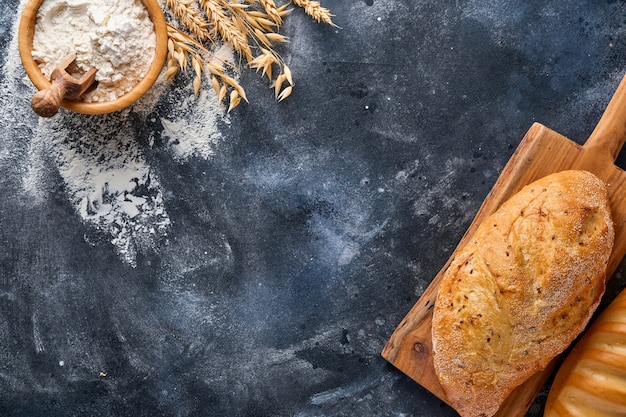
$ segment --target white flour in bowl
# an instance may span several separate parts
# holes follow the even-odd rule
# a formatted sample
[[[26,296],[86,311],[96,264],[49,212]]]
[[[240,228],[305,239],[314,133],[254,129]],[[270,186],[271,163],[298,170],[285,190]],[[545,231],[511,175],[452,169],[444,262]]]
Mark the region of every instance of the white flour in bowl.
[[[48,80],[54,68],[68,55],[74,51],[77,55],[77,65],[83,71],[87,71],[92,66],[97,68],[96,80],[98,84],[96,89],[86,94],[82,99],[87,102],[98,102],[115,100],[132,89],[146,74],[153,60],[156,47],[156,37],[153,24],[143,3],[139,0],[44,0],[39,8],[35,27],[32,56]]]

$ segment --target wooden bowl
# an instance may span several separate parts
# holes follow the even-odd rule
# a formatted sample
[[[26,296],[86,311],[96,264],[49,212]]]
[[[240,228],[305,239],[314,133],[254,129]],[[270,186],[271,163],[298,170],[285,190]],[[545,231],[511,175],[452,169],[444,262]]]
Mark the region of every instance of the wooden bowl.
[[[157,0],[142,0],[153,23],[156,36],[156,46],[154,58],[146,74],[130,91],[113,101],[99,102],[85,102],[78,100],[66,100],[61,101],[61,107],[74,112],[86,114],[100,114],[113,112],[124,108],[132,104],[145,94],[152,86],[160,74],[166,60],[168,38],[166,21],[160,6]],[[50,88],[51,83],[44,75],[32,56],[32,48],[38,9],[44,0],[29,0],[25,6],[20,21],[18,33],[18,45],[21,60],[26,73],[37,89],[41,90]]]

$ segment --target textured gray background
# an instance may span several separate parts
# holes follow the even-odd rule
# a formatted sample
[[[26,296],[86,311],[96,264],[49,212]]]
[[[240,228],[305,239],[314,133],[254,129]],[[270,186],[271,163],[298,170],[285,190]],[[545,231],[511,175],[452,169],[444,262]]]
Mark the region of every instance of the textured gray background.
[[[232,111],[209,155],[175,159],[160,119],[180,106],[176,93],[163,93],[148,114],[134,111],[94,117],[63,113],[57,116],[72,133],[39,122],[27,102],[33,91],[20,68],[6,58],[13,55],[17,0],[0,0],[0,104],[4,110],[0,124],[0,416],[454,416],[454,412],[379,357],[387,338],[447,259],[503,167],[531,124],[536,120],[581,143],[593,128],[626,69],[626,2],[618,1],[463,0],[459,1],[382,0],[322,1],[333,11],[340,30],[315,24],[300,13],[292,13],[283,28],[292,41],[280,50],[297,78],[294,95],[279,105],[257,73],[244,70],[240,79],[252,101]],[[133,235],[134,257],[130,263],[112,243],[113,229],[81,218],[59,158],[73,148],[81,152],[104,145],[109,131],[129,129],[134,143],[114,145],[112,153],[134,146],[159,183],[144,184],[146,199],[160,194],[170,222],[155,236]],[[607,300],[626,285],[620,271],[612,279]],[[24,185],[24,178],[37,168],[37,194]],[[528,414],[540,417],[545,389]],[[98,125],[105,142],[96,142],[97,132],[83,133]]]

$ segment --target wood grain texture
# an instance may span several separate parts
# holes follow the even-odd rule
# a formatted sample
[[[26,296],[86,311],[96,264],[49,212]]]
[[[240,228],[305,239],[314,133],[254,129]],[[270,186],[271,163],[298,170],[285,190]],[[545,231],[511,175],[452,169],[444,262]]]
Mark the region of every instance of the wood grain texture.
[[[454,257],[465,245],[483,219],[497,210],[499,206],[524,186],[549,174],[568,169],[582,169],[592,172],[607,183],[615,228],[615,243],[606,274],[611,277],[626,252],[626,172],[613,164],[626,139],[626,76],[621,82],[598,124],[583,146],[538,123],[533,124],[506,165],[454,252],[413,307],[396,328],[382,352],[383,357],[396,367],[442,400],[448,401],[435,373],[433,364],[431,332],[432,312],[437,292],[444,272]],[[536,374],[512,393],[496,415],[516,417],[525,415],[540,390],[552,373],[557,363],[555,358],[547,368]]]

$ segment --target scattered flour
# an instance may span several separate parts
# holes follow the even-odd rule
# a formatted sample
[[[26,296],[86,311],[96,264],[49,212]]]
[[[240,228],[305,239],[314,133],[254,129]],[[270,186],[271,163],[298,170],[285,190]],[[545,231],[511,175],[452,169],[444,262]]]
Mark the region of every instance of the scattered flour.
[[[223,110],[220,104],[216,102],[212,92],[202,90],[198,98],[189,97],[178,104],[176,112],[167,118],[163,117],[160,120],[164,128],[163,137],[168,139],[175,159],[182,160],[192,157],[208,158],[212,155],[214,147],[221,139],[221,132],[215,127],[220,123],[229,123],[223,116]]]
[[[164,128],[163,136],[169,139],[175,156],[179,159],[184,159],[194,156],[207,158],[212,154],[214,145],[221,139],[220,131],[215,127],[221,123],[228,124],[229,120],[223,116],[222,105],[217,102],[212,91],[204,89],[197,98],[187,95],[179,100],[175,110],[171,111],[173,117],[162,117],[160,121]],[[222,45],[213,52],[214,57],[221,62],[235,62],[233,47]]]
[[[33,190],[45,180],[39,176],[49,174],[41,169],[38,164],[51,156],[69,193],[69,197],[81,218],[111,236],[111,241],[128,263],[133,264],[138,249],[149,247],[166,234],[170,221],[164,205],[163,194],[156,175],[147,163],[140,147],[136,142],[136,133],[130,118],[105,117],[97,122],[93,120],[77,121],[61,116],[53,122],[41,118],[36,129],[32,151],[29,156],[29,166],[38,168],[36,175],[25,178],[25,188]]]
[[[49,78],[54,68],[69,54],[74,52],[78,55],[76,62],[81,70],[86,71],[92,66],[97,69],[96,79],[98,83],[97,88],[84,96],[84,101],[111,101],[130,91],[147,72],[153,59],[156,46],[156,37],[153,26],[146,8],[140,0],[44,0],[38,11],[33,42],[33,57],[40,66],[45,76]]]
[[[153,250],[166,238],[171,222],[166,206],[167,194],[158,178],[167,175],[151,165],[144,154],[155,144],[150,138],[162,134],[167,140],[163,147],[180,163],[185,163],[188,158],[209,158],[221,137],[219,125],[228,122],[223,104],[218,103],[210,88],[197,99],[193,95],[192,81],[171,86],[160,79],[145,97],[130,108],[120,112],[91,116],[62,111],[50,119],[38,118],[30,108],[30,99],[36,90],[25,74],[20,61],[17,46],[17,29],[19,18],[13,24],[11,43],[8,47],[4,65],[0,70],[0,121],[6,128],[0,130],[0,162],[13,174],[29,204],[37,205],[49,197],[50,184],[62,181],[61,188],[79,216],[95,233],[84,237],[90,245],[94,236],[103,236],[113,245],[124,262],[135,266],[137,253]],[[145,124],[155,121],[153,111],[161,100],[169,101],[176,100],[174,104],[158,111],[166,131],[145,133]],[[20,15],[26,0],[22,0],[16,13]],[[138,139],[146,134],[151,137],[141,143]]]

